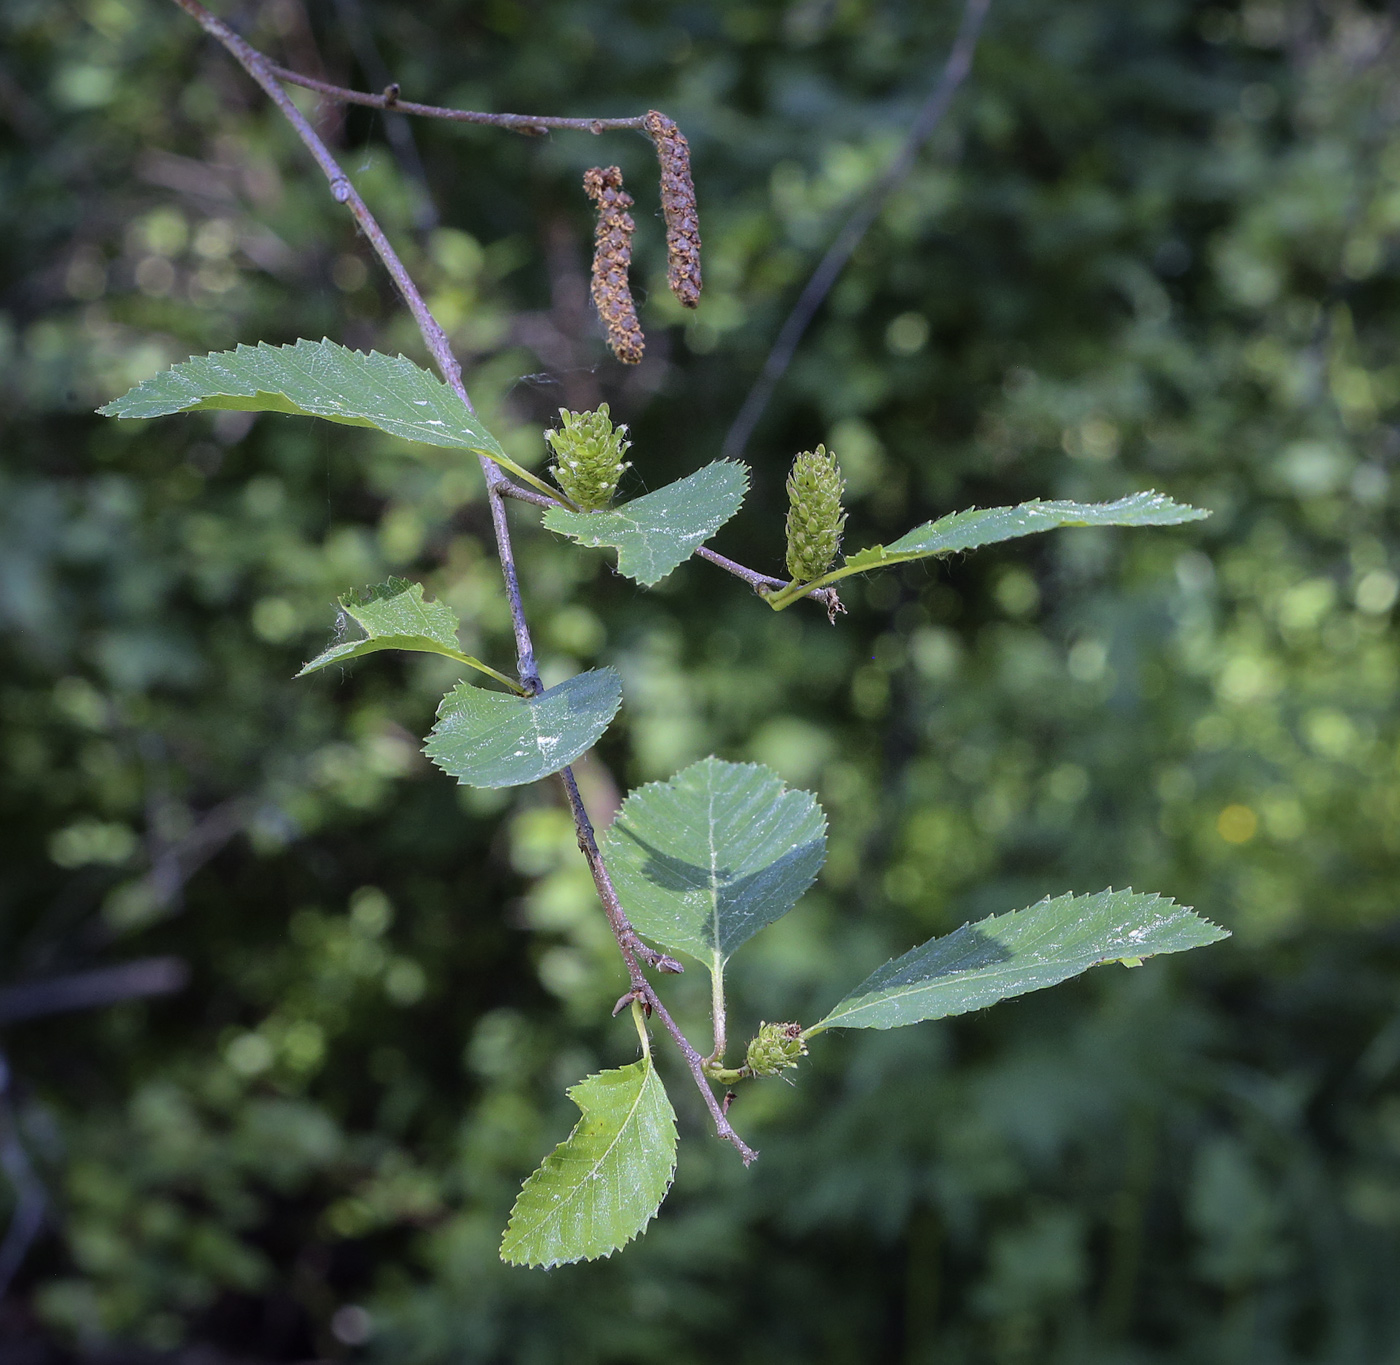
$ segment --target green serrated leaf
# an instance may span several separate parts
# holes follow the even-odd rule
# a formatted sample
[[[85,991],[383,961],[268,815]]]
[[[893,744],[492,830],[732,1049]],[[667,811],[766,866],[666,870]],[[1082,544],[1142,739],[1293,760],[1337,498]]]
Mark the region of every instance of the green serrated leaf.
[[[782,609],[815,587],[832,583],[851,575],[914,560],[951,554],[1058,528],[1088,526],[1140,527],[1173,525],[1209,517],[1209,511],[1180,504],[1157,492],[1139,492],[1109,503],[1085,504],[1063,501],[1032,501],[1013,507],[967,510],[949,515],[916,528],[888,546],[869,547],[846,557],[842,565],[809,584],[790,586],[767,599],[775,609]]]
[[[716,461],[696,473],[615,508],[594,512],[574,512],[559,508],[547,510],[543,525],[585,546],[617,548],[619,572],[649,587],[659,581],[684,561],[738,511],[748,486],[748,467],[731,461]]]
[[[670,1186],[675,1168],[677,1143],[674,1110],[648,1055],[630,1066],[594,1074],[567,1092],[583,1115],[571,1133],[525,1182],[514,1206],[500,1249],[501,1260],[514,1264],[546,1267],[607,1256],[642,1232],[655,1215]]]
[[[194,357],[142,383],[98,411],[119,418],[149,418],[196,410],[266,411],[318,417],[342,424],[375,428],[419,443],[476,451],[494,458],[505,454],[497,442],[442,381],[405,358],[353,351],[327,339],[317,342],[303,339],[290,346],[240,345],[233,351]]]
[[[1096,965],[1118,961],[1131,962],[1157,954],[1183,951],[1229,937],[1228,933],[1170,900],[1153,894],[1108,890],[1090,895],[1049,898],[1023,910],[988,918],[931,941],[882,966],[806,1033],[807,1037],[829,1028],[893,1028],[985,1008],[1001,1000],[1057,984]]]
[[[301,668],[297,678],[334,664],[386,649],[433,653],[449,657],[491,676],[518,693],[521,689],[513,681],[459,649],[457,637],[458,618],[444,603],[425,601],[423,585],[392,577],[384,583],[347,594],[338,600],[345,618],[353,619],[365,632],[365,638],[334,644]]]
[[[592,747],[609,725],[621,702],[621,680],[615,669],[607,668],[582,673],[533,698],[515,697],[486,691],[463,682],[445,696],[423,751],[431,760],[461,783],[486,788],[523,785],[563,769]]]
[[[422,444],[470,451],[487,458],[553,499],[558,493],[508,457],[490,433],[444,382],[404,358],[352,351],[326,339],[316,343],[305,339],[283,347],[239,345],[234,351],[194,357],[142,383],[98,411],[119,418],[151,418],[187,411],[210,410],[265,411],[317,417],[343,424],[377,429]]]
[[[1155,526],[1176,524],[1206,518],[1208,511],[1178,504],[1162,494],[1142,491],[1107,504],[1083,504],[1065,501],[1044,502],[1036,500],[1013,507],[965,510],[925,524],[887,546],[876,546],[846,558],[845,567],[864,568],[963,551],[1058,528],[1080,526]]]
[[[727,958],[752,935],[789,911],[814,880],[825,858],[825,817],[811,792],[787,790],[774,772],[759,765],[729,763],[710,757],[685,769],[667,782],[646,785],[627,796],[603,843],[604,859],[623,905],[637,931],[666,948],[696,957],[718,976]]]

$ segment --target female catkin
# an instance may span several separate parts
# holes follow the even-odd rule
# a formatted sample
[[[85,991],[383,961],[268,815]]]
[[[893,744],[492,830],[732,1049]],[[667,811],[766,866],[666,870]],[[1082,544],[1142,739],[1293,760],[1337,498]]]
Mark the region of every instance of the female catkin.
[[[626,211],[635,202],[623,188],[621,168],[614,166],[606,168],[594,167],[584,172],[583,187],[598,209],[598,220],[595,233],[595,251],[592,269],[592,298],[607,330],[609,346],[620,361],[629,364],[639,363],[643,356],[645,341],[637,316],[628,281],[634,220]]]
[[[660,194],[667,235],[668,285],[682,306],[693,309],[698,306],[702,284],[697,202],[691,172],[688,142],[672,119],[652,109],[644,117],[644,126],[656,146],[661,172]]]
[[[794,582],[809,582],[818,578],[830,568],[839,549],[846,518],[841,502],[844,484],[834,453],[828,453],[824,445],[819,445],[814,452],[802,452],[796,456],[786,484],[790,505],[786,523],[786,564]]]
[[[601,403],[596,411],[579,413],[559,408],[562,425],[558,430],[545,431],[544,435],[556,458],[552,473],[556,482],[570,500],[584,512],[604,509],[612,499],[621,475],[631,466],[623,457],[630,446],[627,424],[613,425],[608,403]]]

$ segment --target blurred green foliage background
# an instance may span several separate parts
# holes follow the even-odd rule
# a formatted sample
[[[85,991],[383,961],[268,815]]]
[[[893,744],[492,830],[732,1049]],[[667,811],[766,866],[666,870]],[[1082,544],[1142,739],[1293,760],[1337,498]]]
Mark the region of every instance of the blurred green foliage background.
[[[508,668],[511,638],[476,467],[369,432],[235,413],[116,425],[91,410],[168,363],[239,342],[329,337],[427,360],[408,319],[292,135],[224,54],[160,0],[9,0],[0,10],[0,812],[0,1008],[26,982],[156,956],[189,964],[183,992],[5,1026],[4,1170],[48,1215],[0,1310],[1,1360],[478,1362],[1400,1362],[1400,743],[1395,464],[1400,457],[1400,55],[1394,11],[1378,2],[995,0],[969,86],[840,279],[750,448],[754,492],[715,547],[768,572],[781,568],[782,481],[793,451],[827,441],[848,473],[853,546],[967,505],[1157,488],[1215,511],[1203,526],[1131,534],[1076,531],[853,582],[835,628],[810,608],[779,615],[699,561],[647,593],[514,509],[528,602],[550,682],[602,661],[624,672],[624,712],[581,775],[595,809],[705,753],[762,761],[818,792],[831,820],[831,858],[814,892],[734,963],[736,1034],[764,1018],[810,1019],[883,958],[971,918],[1064,891],[1128,885],[1172,895],[1234,931],[1230,943],[1131,972],[1114,968],[971,1019],[823,1039],[794,1083],[749,1087],[733,1115],[764,1156],[749,1173],[715,1140],[668,1053],[684,1139],[676,1188],[647,1237],[610,1261],[542,1274],[499,1265],[495,1247],[518,1182],[574,1121],[563,1087],[636,1049],[630,1020],[607,1016],[622,977],[557,790],[457,790],[421,758],[418,741],[451,674],[432,659],[383,657],[293,684],[333,628],[335,594],[395,573],[418,577],[465,616],[464,648]],[[606,402],[633,427],[633,493],[712,460],[794,296],[851,205],[881,171],[944,59],[959,10],[910,0],[304,0],[243,0],[220,10],[264,50],[309,73],[466,107],[583,115],[671,113],[692,141],[706,248],[703,307],[684,317],[668,296],[651,148],[638,134],[539,139],[322,107],[316,115],[448,326],[484,415],[515,457],[539,467],[553,410]],[[585,294],[591,227],[580,171],[616,160],[638,200],[636,281],[649,352],[633,371],[607,356]],[[703,1035],[704,987],[693,972],[666,990]]]

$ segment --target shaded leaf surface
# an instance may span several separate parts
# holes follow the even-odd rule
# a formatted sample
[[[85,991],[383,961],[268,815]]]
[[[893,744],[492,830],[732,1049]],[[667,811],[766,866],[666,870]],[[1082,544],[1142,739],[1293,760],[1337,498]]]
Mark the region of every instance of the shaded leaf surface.
[[[841,1002],[809,1033],[837,1027],[887,1029],[984,1008],[998,1001],[1054,985],[1099,964],[1185,950],[1228,938],[1228,933],[1168,899],[1153,894],[1108,890],[1078,897],[1068,894],[1002,916],[993,916],[920,946],[880,968]]]
[[[675,1112],[648,1056],[633,1064],[592,1075],[567,1092],[583,1113],[576,1127],[525,1182],[513,1208],[500,1250],[502,1259],[513,1264],[547,1267],[609,1255],[640,1233],[655,1215],[669,1188],[676,1164]]]
[[[748,486],[748,470],[743,464],[719,460],[692,475],[612,509],[596,512],[575,512],[556,507],[546,512],[543,525],[588,547],[610,547],[618,549],[618,571],[649,587],[662,579],[684,561],[738,511]]]
[[[514,697],[461,683],[444,698],[424,749],[430,759],[461,783],[488,788],[522,785],[558,771],[588,751],[606,729],[621,703],[621,680],[615,669],[607,668],[582,673],[534,698]]]
[[[365,639],[342,642],[328,648],[300,670],[299,677],[337,663],[385,649],[401,649],[441,654],[465,662],[471,661],[459,648],[457,634],[458,619],[452,609],[440,602],[426,602],[422,585],[397,578],[391,578],[384,583],[371,588],[352,592],[339,599],[342,611],[365,631]]]
[[[921,558],[949,554],[1063,527],[1086,526],[1163,526],[1204,519],[1209,512],[1176,503],[1164,495],[1153,492],[1139,492],[1110,503],[1084,504],[1065,501],[1044,502],[1036,500],[1013,507],[964,510],[924,524],[887,546],[876,546],[860,551],[844,560],[843,570],[858,571]]]
[[[774,772],[759,765],[730,763],[710,757],[687,768],[665,783],[648,784],[629,795],[604,840],[604,857],[619,896],[636,930],[666,948],[695,956],[715,971],[748,938],[789,911],[814,880],[825,858],[825,817],[811,792],[787,790]]]
[[[505,454],[495,440],[442,381],[405,358],[350,350],[326,339],[318,342],[303,339],[290,346],[240,345],[233,351],[194,357],[142,383],[98,411],[119,418],[152,418],[181,412],[207,410],[265,411],[318,417],[346,425],[375,428],[405,439],[441,447],[468,449],[496,458]]]

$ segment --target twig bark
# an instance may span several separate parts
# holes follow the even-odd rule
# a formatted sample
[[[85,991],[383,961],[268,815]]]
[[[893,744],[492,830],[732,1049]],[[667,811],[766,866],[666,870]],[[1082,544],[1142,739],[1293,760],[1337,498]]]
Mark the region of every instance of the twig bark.
[[[35,1171],[20,1134],[17,1114],[11,1099],[12,1077],[7,1057],[0,1051],[0,1167],[8,1178],[15,1192],[15,1206],[0,1248],[0,1298],[4,1295],[43,1225],[48,1199],[45,1188]]]
[[[574,818],[580,848],[588,863],[598,892],[629,973],[632,988],[619,1004],[619,1008],[630,999],[639,999],[648,1011],[659,1018],[684,1058],[711,1114],[718,1136],[735,1147],[747,1167],[759,1154],[745,1143],[730,1123],[705,1074],[705,1060],[678,1026],[641,970],[638,958],[661,971],[675,973],[683,970],[680,963],[653,950],[638,937],[617,896],[598,847],[594,831],[571,768],[564,768],[561,774]]]
[[[680,974],[684,969],[678,961],[654,950],[642,941],[631,924],[613,886],[597,843],[595,831],[582,799],[572,767],[565,767],[560,773],[575,823],[578,845],[589,865],[599,897],[624,957],[628,963],[632,987],[636,990],[646,983],[639,970],[631,971],[637,959],[656,969],[671,974]]]
[[[744,581],[760,596],[790,587],[789,581],[753,570],[702,545],[695,551],[696,555]],[[565,506],[562,502],[547,497],[539,492],[504,478],[497,490],[502,497],[509,497],[546,509]],[[824,607],[830,620],[845,610],[835,589],[818,587],[805,594]]]
[[[404,299],[443,378],[470,413],[475,411],[462,379],[461,367],[451,350],[450,343],[379,224],[326,145],[279,84],[279,68],[195,0],[174,0],[239,61],[290,123],[329,181],[333,198],[350,210]],[[517,643],[518,669],[522,685],[534,692],[540,688],[529,631],[523,611],[508,529],[498,488],[509,479],[497,466],[484,457],[478,457],[486,482]]]
[[[474,411],[446,337],[378,223],[325,144],[278,83],[279,78],[292,79],[195,0],[173,0],[237,59],[286,117],[327,178],[335,201],[347,205],[403,296],[442,375],[469,411]],[[571,769],[565,768],[562,774],[574,816],[579,845],[589,863],[601,901],[629,972],[633,995],[660,1018],[680,1050],[709,1109],[719,1135],[734,1145],[747,1166],[756,1156],[732,1128],[704,1075],[702,1058],[670,1016],[641,969],[643,960],[660,971],[679,972],[681,964],[643,944],[630,924],[612,886]],[[524,494],[493,463],[481,458],[514,628],[521,683],[533,693],[541,690],[532,644],[521,598],[503,497]],[[581,126],[587,131],[603,131],[604,126],[643,127],[641,121],[540,120],[542,126]],[[484,115],[466,120],[508,127],[520,116]],[[387,106],[417,112],[386,95]],[[297,77],[297,82],[319,90],[323,83]]]
[[[586,132],[598,135],[606,131],[629,130],[645,131],[645,116],[618,118],[578,118],[471,111],[405,101],[399,98],[397,86],[392,86],[382,94],[374,94],[337,86],[269,62],[269,68],[279,79],[314,91],[331,100],[394,111],[399,113],[490,126],[531,136],[539,136],[553,129]]]
[[[406,117],[386,111],[383,123],[386,137],[402,172],[418,188],[419,202],[414,211],[415,224],[422,232],[437,227],[440,218],[409,121]],[[335,7],[343,30],[358,63],[369,79],[389,88],[391,79],[359,0],[335,0]]]
[[[102,1007],[126,1000],[179,992],[189,981],[188,965],[181,959],[167,956],[141,959],[106,968],[99,968],[10,985],[0,990],[0,1026],[51,1014]]]
[[[499,486],[492,486],[488,491],[493,527],[506,588],[516,645],[518,674],[522,685],[530,695],[537,695],[542,689],[522,600],[503,496]]]
[[[727,459],[741,456],[812,319],[886,201],[912,170],[919,151],[938,125],[969,71],[990,0],[966,0],[959,30],[939,78],[915,118],[900,149],[877,183],[863,196],[809,280],[780,331],[760,373],[724,440],[721,454]]]

